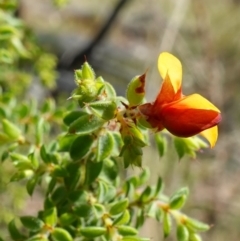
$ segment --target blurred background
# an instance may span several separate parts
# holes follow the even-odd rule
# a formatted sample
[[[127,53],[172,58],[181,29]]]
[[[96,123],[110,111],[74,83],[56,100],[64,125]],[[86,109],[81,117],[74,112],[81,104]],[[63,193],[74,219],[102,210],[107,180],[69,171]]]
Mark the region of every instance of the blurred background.
[[[182,186],[190,186],[190,197],[184,212],[193,217],[213,225],[212,229],[203,236],[205,240],[223,241],[230,240],[239,240],[240,230],[240,114],[239,108],[240,96],[240,0],[207,1],[197,0],[153,0],[149,1],[127,0],[103,0],[99,1],[69,0],[68,4],[60,9],[55,7],[50,0],[21,0],[18,14],[35,33],[41,46],[58,56],[58,86],[54,94],[58,95],[64,92],[68,95],[75,86],[73,79],[73,70],[80,67],[84,60],[84,55],[96,71],[97,75],[101,75],[115,86],[120,95],[124,95],[126,87],[131,78],[148,70],[146,87],[148,101],[154,100],[161,84],[161,80],[157,70],[157,59],[160,52],[169,51],[179,58],[183,65],[183,91],[185,95],[197,92],[213,102],[222,112],[223,119],[220,126],[219,139],[216,146],[213,150],[206,150],[198,155],[195,160],[184,159],[179,162],[176,153],[169,153],[167,158],[159,159],[156,149],[150,148],[146,149],[144,166],[148,166],[153,173],[152,178],[153,183],[159,175],[164,179],[168,194]],[[142,230],[142,234],[157,240],[162,240],[161,224],[150,221]],[[41,194],[37,194],[30,199],[23,209],[24,214],[36,213],[41,207]],[[173,233],[167,240],[175,240]]]

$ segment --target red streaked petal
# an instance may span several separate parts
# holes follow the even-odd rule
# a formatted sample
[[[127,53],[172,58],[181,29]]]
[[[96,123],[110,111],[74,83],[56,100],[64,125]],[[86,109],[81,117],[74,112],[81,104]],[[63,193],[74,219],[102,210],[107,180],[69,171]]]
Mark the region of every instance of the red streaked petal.
[[[180,137],[189,137],[197,134],[207,129],[217,125],[221,119],[220,111],[211,103],[200,95],[195,94],[190,96],[189,96],[182,99],[163,106],[159,114],[159,118],[166,129],[173,134]]]
[[[218,127],[216,126],[213,127],[208,129],[201,132],[200,135],[201,135],[206,139],[207,139],[210,144],[211,149],[212,148],[215,146],[218,136]]]
[[[181,98],[181,89],[180,92],[176,93],[175,92],[170,79],[168,75],[169,74],[167,74],[162,84],[161,89],[154,103],[154,106],[161,106],[163,104],[169,103],[173,101],[175,101]]]
[[[161,77],[162,77],[164,81],[168,73],[168,75],[175,93],[179,92],[179,89],[181,89],[182,79],[182,67],[181,63],[176,57],[169,53],[165,52],[164,52],[160,54],[158,60],[158,67]]]

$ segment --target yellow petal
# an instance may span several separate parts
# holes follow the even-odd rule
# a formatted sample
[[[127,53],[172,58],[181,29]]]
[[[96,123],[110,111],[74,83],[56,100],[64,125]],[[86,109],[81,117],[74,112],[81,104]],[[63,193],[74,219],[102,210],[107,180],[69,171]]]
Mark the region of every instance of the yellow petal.
[[[181,63],[176,57],[169,53],[165,52],[164,52],[160,54],[158,60],[158,69],[163,80],[165,79],[167,74],[170,78],[172,85],[174,89],[174,90],[176,94],[181,87],[182,77],[182,67]]]
[[[211,149],[212,148],[215,146],[218,136],[218,127],[216,126],[213,127],[203,131],[200,133],[203,137],[207,139],[210,144]]]
[[[186,108],[197,109],[208,110],[212,110],[217,112],[220,113],[220,110],[214,105],[212,103],[202,96],[198,94],[194,94],[187,96],[183,98],[177,102],[178,108],[182,108],[182,109]],[[174,102],[173,104],[175,104]]]

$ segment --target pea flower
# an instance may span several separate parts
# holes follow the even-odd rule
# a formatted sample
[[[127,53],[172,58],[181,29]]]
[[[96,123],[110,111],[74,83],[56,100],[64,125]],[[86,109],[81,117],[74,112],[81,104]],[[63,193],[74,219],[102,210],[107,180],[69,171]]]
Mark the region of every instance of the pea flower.
[[[205,98],[198,94],[193,94],[185,97],[182,93],[182,66],[180,61],[169,53],[165,52],[160,55],[158,61],[158,67],[160,74],[163,79],[162,85],[159,93],[156,99],[153,103],[148,103],[138,106],[140,112],[148,123],[159,131],[163,130],[165,128],[174,135],[180,137],[189,137],[200,134],[208,140],[212,148],[215,144],[218,136],[218,130],[217,125],[221,120],[220,110]]]

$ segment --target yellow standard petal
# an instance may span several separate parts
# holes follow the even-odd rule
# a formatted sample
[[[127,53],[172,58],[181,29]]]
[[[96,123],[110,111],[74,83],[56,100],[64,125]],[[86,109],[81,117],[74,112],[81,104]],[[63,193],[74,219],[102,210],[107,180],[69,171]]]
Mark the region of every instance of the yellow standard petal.
[[[200,133],[203,137],[207,139],[210,144],[211,149],[212,148],[215,146],[218,136],[218,127],[216,126],[213,127],[203,131]]]
[[[176,57],[171,54],[167,52],[164,52],[160,54],[158,60],[158,69],[163,80],[165,80],[167,73],[170,78],[172,85],[174,89],[174,90],[176,94],[181,87],[182,77],[182,67],[181,63]]]

